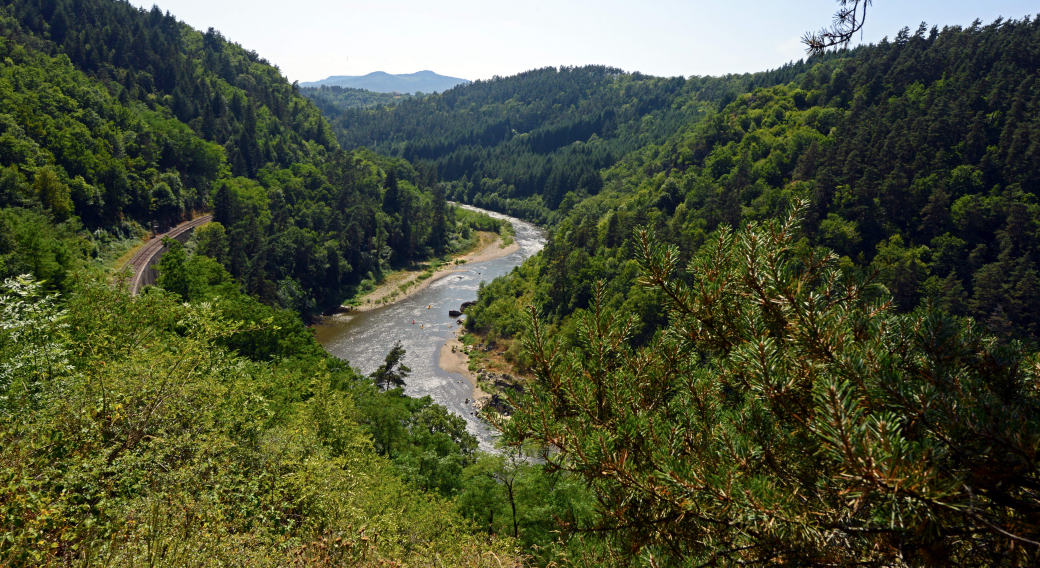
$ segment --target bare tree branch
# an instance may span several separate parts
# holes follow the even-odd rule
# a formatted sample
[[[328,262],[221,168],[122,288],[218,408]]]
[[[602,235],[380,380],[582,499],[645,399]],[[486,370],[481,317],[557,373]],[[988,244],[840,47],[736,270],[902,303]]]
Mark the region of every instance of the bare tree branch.
[[[834,15],[832,25],[829,29],[825,28],[816,33],[808,32],[802,37],[802,43],[806,45],[806,51],[811,56],[821,55],[831,48],[846,49],[851,42],[856,32],[861,31],[865,22],[867,7],[872,4],[872,0],[838,0],[839,8]]]

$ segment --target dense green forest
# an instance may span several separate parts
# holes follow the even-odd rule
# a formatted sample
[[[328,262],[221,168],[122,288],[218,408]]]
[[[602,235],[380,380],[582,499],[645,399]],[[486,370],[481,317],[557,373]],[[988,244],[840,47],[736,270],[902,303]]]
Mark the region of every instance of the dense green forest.
[[[233,175],[252,176],[267,163],[286,166],[335,148],[335,141],[320,112],[283,78],[279,70],[255,53],[230,42],[212,28],[204,33],[193,29],[156,7],[149,11],[118,1],[16,0],[3,3],[8,14],[24,31],[32,34],[36,48],[50,55],[64,54],[82,72],[103,82],[125,104],[137,100],[152,110],[161,105],[201,137],[224,147]]]
[[[431,171],[366,152],[341,153],[322,114],[269,64],[211,30],[203,35],[155,9],[146,12],[121,2],[98,1],[73,3],[10,3],[2,20],[2,77],[0,206],[7,208],[0,220],[9,229],[0,243],[0,277],[32,272],[52,286],[60,286],[68,272],[87,255],[102,260],[111,244],[139,237],[142,227],[167,228],[198,210],[213,207],[223,231],[212,231],[202,251],[218,259],[247,291],[269,304],[290,308],[306,315],[340,302],[363,282],[376,280],[390,268],[465,248],[472,234],[468,215],[456,219]],[[46,216],[51,215],[58,227],[38,230]],[[65,237],[87,228],[86,243]]]
[[[523,327],[514,307],[532,302],[547,319],[574,334],[569,315],[588,308],[597,281],[606,281],[606,305],[641,317],[638,341],[646,341],[666,322],[662,300],[639,286],[633,243],[633,228],[650,226],[658,237],[678,246],[684,259],[690,258],[717,227],[770,219],[782,213],[794,199],[808,199],[809,207],[800,237],[809,245],[826,245],[844,258],[848,269],[874,267],[901,312],[931,302],[951,314],[972,316],[1000,337],[1036,337],[1040,315],[1036,189],[1040,152],[1037,21],[1008,21],[965,28],[903,30],[892,40],[859,51],[855,56],[816,64],[792,83],[754,90],[699,121],[691,123],[666,142],[636,151],[603,173],[603,192],[576,205],[557,225],[544,252],[507,279],[488,285],[471,323],[510,337]]]
[[[312,101],[321,111],[324,116],[330,121],[341,115],[346,109],[391,105],[414,98],[415,94],[407,93],[398,94],[374,92],[362,89],[323,85],[318,87],[300,87],[300,93]]]
[[[747,564],[1024,566],[1037,564],[1040,434],[1036,342],[1040,300],[1037,186],[1040,169],[1040,19],[901,32],[890,41],[740,77],[657,78],[606,67],[542,69],[456,88],[439,95],[340,110],[352,93],[312,102],[270,63],[212,30],[200,33],[164,12],[106,0],[10,0],[0,12],[0,565],[698,566]],[[384,364],[368,377],[325,352],[301,318],[333,305],[391,270],[461,251],[497,220],[449,206],[451,198],[508,212],[548,225],[549,245],[509,275],[482,286],[466,326],[508,347],[507,360],[534,377],[513,398],[511,419],[488,416],[505,434],[498,452],[483,453],[461,419],[429,399],[406,397],[408,354],[391,345]],[[156,285],[132,297],[112,269],[143,236],[205,211],[216,216],[184,245],[168,240]]]
[[[498,230],[501,222],[448,206],[430,171],[364,151],[346,153],[320,136],[331,131],[316,109],[267,63],[210,31],[202,35],[157,10],[141,11],[123,2],[8,3],[0,14],[0,168],[0,544],[0,565],[311,565],[427,565],[431,558],[450,565],[489,566],[517,565],[529,550],[546,558],[581,547],[557,543],[554,518],[590,510],[592,497],[569,479],[546,475],[517,454],[510,458],[480,454],[463,421],[427,398],[409,399],[400,388],[387,390],[323,351],[299,316],[339,300],[357,284],[390,268],[466,248],[477,230]],[[186,246],[171,240],[158,268],[158,283],[136,298],[112,281],[114,260],[142,238],[149,224],[164,228],[207,208],[218,220],[199,229]]]
[[[349,110],[330,120],[337,137],[344,149],[362,148],[434,167],[440,180],[448,183],[450,198],[544,223],[570,191],[578,195],[595,195],[603,185],[598,171],[612,165],[625,154],[647,145],[659,143],[721,101],[726,101],[751,88],[789,81],[807,69],[803,61],[768,73],[722,77],[658,78],[602,66],[547,68],[534,70],[515,76],[476,82],[438,95],[405,101],[399,105]]]
[[[484,286],[466,325],[510,346],[506,358],[534,375],[503,428],[510,443],[542,445],[549,469],[582,478],[601,501],[593,527],[659,565],[751,564],[1024,566],[1036,563],[1040,432],[1035,343],[1040,302],[1037,184],[1040,149],[1040,18],[940,29],[923,26],[844,57],[817,62],[786,84],[756,89],[683,128],[665,142],[639,149],[602,173],[603,190],[563,211],[543,252],[511,273]]]

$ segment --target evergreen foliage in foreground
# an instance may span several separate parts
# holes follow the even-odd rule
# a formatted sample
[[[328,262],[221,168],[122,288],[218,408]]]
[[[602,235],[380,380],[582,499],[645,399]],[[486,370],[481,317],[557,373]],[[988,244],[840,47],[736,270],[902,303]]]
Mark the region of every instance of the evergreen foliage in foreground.
[[[737,233],[722,227],[684,268],[675,246],[660,246],[645,230],[638,235],[642,281],[666,298],[670,327],[641,349],[629,346],[633,319],[595,307],[578,322],[579,349],[566,349],[533,317],[530,346],[537,378],[519,400],[517,413],[502,425],[510,442],[543,444],[549,468],[572,473],[590,486],[599,499],[598,522],[571,530],[612,534],[618,555],[635,554],[657,566],[721,564],[1025,566],[1040,561],[1040,389],[1040,358],[1022,344],[988,338],[973,321],[960,321],[929,307],[901,316],[874,281],[845,271],[832,251],[795,247],[801,211],[785,221],[750,224]]]

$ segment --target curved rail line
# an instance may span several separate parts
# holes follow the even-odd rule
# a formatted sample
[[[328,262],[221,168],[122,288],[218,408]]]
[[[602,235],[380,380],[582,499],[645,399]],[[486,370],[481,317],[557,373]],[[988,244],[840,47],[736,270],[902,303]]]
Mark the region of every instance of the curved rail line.
[[[186,242],[192,230],[213,220],[213,214],[208,214],[180,224],[163,234],[155,236],[136,253],[130,261],[134,271],[129,287],[131,294],[136,295],[144,285],[154,284],[156,277],[156,273],[153,267],[158,263],[161,256],[168,249],[162,244],[163,237],[170,237],[182,242]]]

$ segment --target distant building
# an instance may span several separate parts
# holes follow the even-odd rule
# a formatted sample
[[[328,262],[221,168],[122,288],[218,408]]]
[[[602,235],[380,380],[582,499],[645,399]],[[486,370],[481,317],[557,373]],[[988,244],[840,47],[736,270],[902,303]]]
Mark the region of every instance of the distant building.
[[[402,97],[402,93],[395,91],[394,90],[391,94],[393,95],[395,99],[398,98]]]

